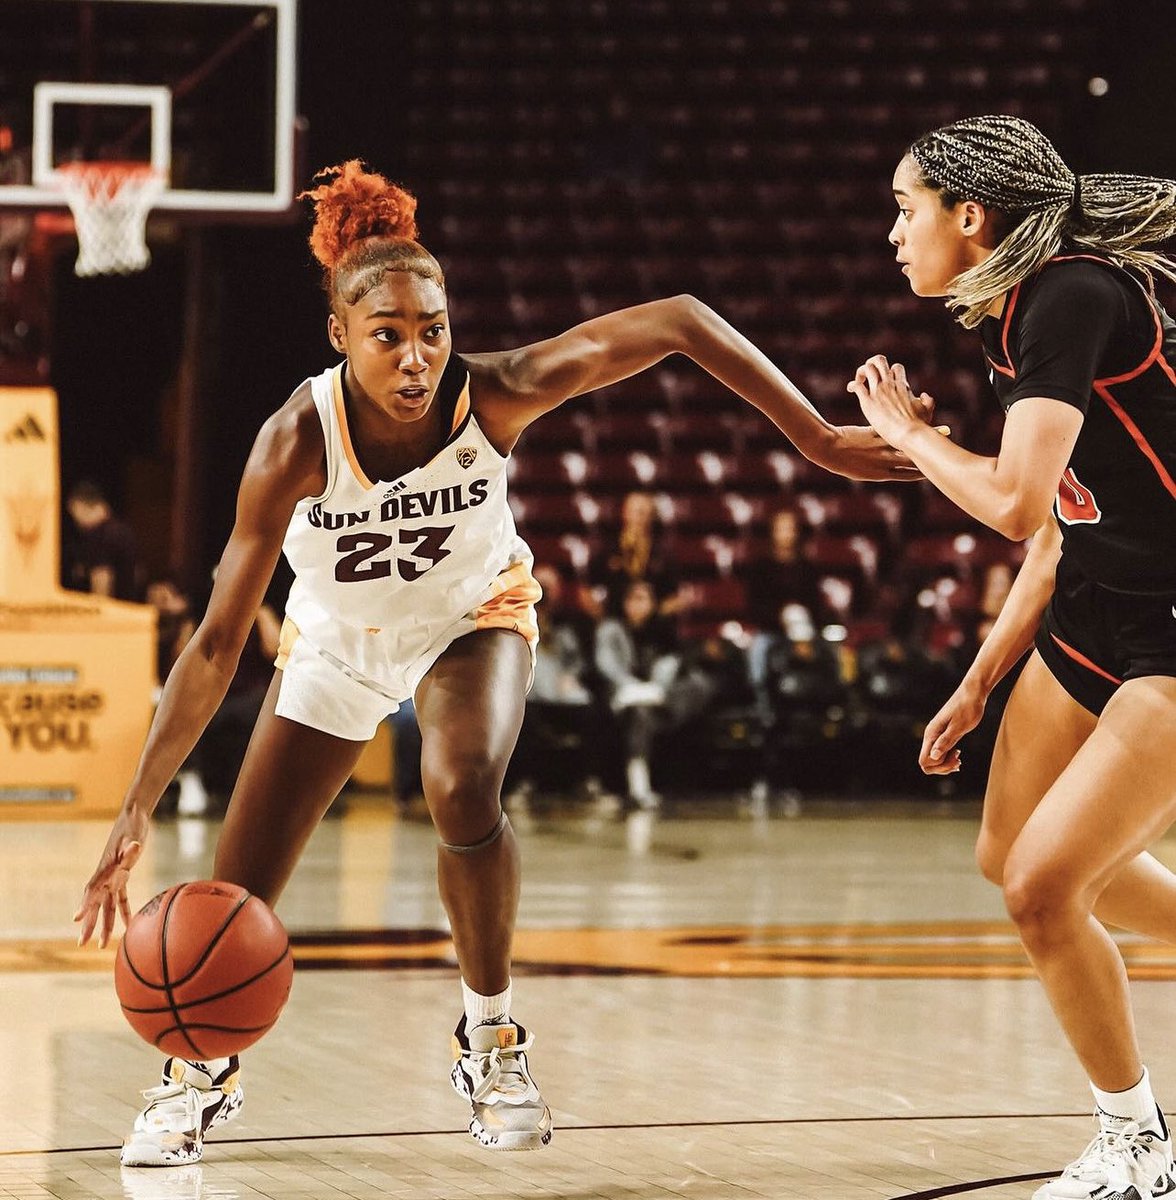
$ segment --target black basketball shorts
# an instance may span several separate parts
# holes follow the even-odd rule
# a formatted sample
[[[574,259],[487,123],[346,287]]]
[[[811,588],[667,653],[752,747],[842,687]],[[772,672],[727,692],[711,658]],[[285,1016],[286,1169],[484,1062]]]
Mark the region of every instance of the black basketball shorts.
[[[1058,567],[1055,589],[1036,635],[1035,644],[1049,670],[1071,696],[1095,715],[1099,715],[1118,687],[1129,679],[1156,675],[1176,677],[1176,588],[1171,595],[1144,595],[1115,592],[1089,580],[1063,556]]]

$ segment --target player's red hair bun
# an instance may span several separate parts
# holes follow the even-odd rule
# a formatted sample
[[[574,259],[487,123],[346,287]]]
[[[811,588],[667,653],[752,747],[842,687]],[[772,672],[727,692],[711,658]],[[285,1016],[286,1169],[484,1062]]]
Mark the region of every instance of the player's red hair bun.
[[[415,196],[376,173],[366,170],[362,160],[353,159],[318,172],[313,178],[326,181],[314,188],[300,193],[299,199],[310,198],[315,204],[315,222],[309,238],[309,243],[316,260],[328,270],[333,270],[344,256],[365,238],[379,237],[416,240],[418,233],[415,217],[417,202]]]

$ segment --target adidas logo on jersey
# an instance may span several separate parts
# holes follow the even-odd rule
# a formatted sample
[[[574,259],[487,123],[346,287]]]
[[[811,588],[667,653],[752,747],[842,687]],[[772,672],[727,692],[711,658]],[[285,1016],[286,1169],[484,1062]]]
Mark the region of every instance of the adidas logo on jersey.
[[[47,440],[46,434],[42,427],[33,414],[29,413],[6,433],[4,440],[8,442],[22,441],[27,442]]]

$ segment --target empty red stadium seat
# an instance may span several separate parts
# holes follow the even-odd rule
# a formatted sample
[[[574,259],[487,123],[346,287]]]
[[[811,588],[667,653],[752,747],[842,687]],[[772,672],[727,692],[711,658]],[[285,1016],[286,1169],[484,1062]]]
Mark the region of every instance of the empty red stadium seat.
[[[588,474],[588,457],[579,451],[545,452],[537,450],[510,456],[508,470],[508,477],[512,487],[521,489],[558,488],[576,488],[585,482]]]

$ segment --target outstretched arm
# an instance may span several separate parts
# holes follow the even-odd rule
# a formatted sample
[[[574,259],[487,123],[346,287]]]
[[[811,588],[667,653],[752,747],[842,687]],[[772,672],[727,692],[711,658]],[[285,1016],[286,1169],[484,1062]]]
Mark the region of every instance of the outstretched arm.
[[[226,694],[279,555],[288,521],[299,498],[321,491],[323,442],[299,433],[297,417],[284,409],[262,428],[248,462],[239,493],[235,525],[221,560],[207,613],[168,676],[138,767],[97,867],[89,881],[74,919],[81,923],[79,945],[88,941],[97,927],[100,946],[105,946],[114,928],[116,907],[128,919],[127,879],[140,854],[152,813],[166,787],[187,757]]]
[[[919,477],[905,456],[891,449],[871,430],[861,427],[838,428],[824,419],[793,384],[762,352],[705,304],[686,294],[617,311],[584,323],[556,337],[514,351],[469,356],[479,417],[488,436],[505,453],[530,423],[569,398],[628,378],[674,353],[682,353],[769,417],[806,457],[831,470],[859,479],[909,479]]]
[[[892,365],[880,354],[861,366],[848,388],[857,396],[866,420],[893,446],[905,452],[930,482],[968,514],[1013,540],[1023,540],[1040,528],[1046,519],[1082,425],[1083,413],[1074,406],[1046,397],[1028,397],[1013,404],[1005,424],[1000,451],[995,458],[974,454],[936,434],[921,416],[931,398],[913,395],[902,363]]]

